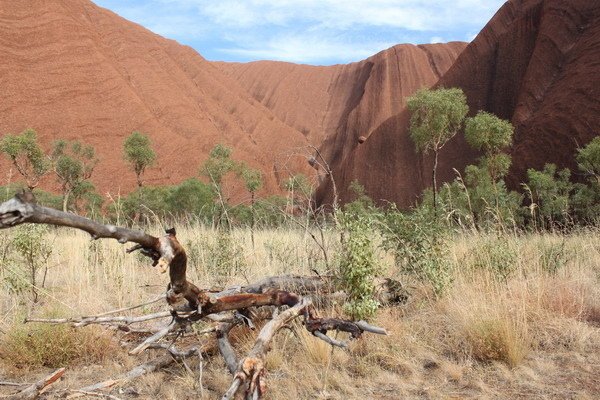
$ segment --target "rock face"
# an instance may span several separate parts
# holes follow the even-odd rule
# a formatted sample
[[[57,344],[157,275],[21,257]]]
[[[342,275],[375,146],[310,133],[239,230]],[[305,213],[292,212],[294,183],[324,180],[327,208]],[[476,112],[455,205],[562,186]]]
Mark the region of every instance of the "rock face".
[[[506,3],[439,81],[438,86],[462,88],[467,95],[472,114],[484,109],[512,121],[516,128],[514,145],[512,149],[513,161],[509,182],[514,188],[523,180],[527,167],[542,168],[544,163],[551,162],[575,169],[573,154],[578,146],[583,146],[599,133],[600,116],[600,0],[513,0]],[[358,179],[373,198],[394,201],[403,206],[412,204],[423,188],[429,185],[430,159],[423,160],[414,153],[413,146],[408,136],[408,116],[405,110],[385,121],[372,131],[367,141],[359,146],[346,142],[346,154],[334,163],[333,170],[342,199],[348,199],[347,187],[352,180]],[[454,179],[453,168],[461,170],[476,157],[459,134],[442,152],[438,172],[441,180]],[[321,203],[331,201],[331,186],[325,181],[318,192]]]
[[[320,67],[266,61],[243,64],[235,63],[217,63],[226,74],[234,78],[258,101],[273,111],[283,122],[304,133],[311,143],[319,147],[325,159],[333,166],[346,156],[358,145],[361,137],[366,141],[376,128],[385,121],[405,109],[405,98],[420,88],[433,85],[450,67],[467,44],[462,42],[453,42],[445,44],[419,45],[397,45],[360,62],[343,65]]]
[[[190,48],[156,35],[86,0],[0,1],[0,134],[17,133],[27,128],[36,128],[45,148],[56,138],[79,139],[96,147],[100,161],[92,179],[103,193],[109,190],[114,193],[131,191],[135,186],[134,174],[127,169],[122,160],[122,143],[125,136],[136,130],[148,133],[158,153],[158,167],[149,171],[146,181],[150,184],[175,183],[198,173],[198,168],[216,142],[234,146],[234,156],[263,171],[265,175],[265,192],[279,191],[278,171],[287,168],[309,170],[305,160],[294,161],[297,165],[289,166],[288,155],[292,149],[307,145],[306,137],[274,116],[272,112],[249,96],[236,82]],[[0,167],[2,185],[6,182],[10,167],[1,156]],[[45,186],[52,187],[54,179],[47,179]]]
[[[398,45],[358,63],[322,67],[275,62],[223,63],[206,61],[192,49],[160,37],[85,0],[0,1],[0,134],[16,133],[30,127],[38,131],[46,147],[55,138],[80,139],[97,147],[101,161],[93,179],[101,191],[128,192],[136,182],[122,161],[122,139],[134,129],[149,133],[158,151],[159,165],[146,177],[149,184],[174,183],[196,174],[200,165],[216,142],[234,146],[235,156],[264,171],[266,192],[275,193],[288,173],[311,172],[306,161],[313,145],[332,168],[342,202],[353,198],[347,187],[357,179],[373,199],[410,206],[429,183],[431,159],[417,155],[408,134],[408,116],[405,99],[421,87],[461,87],[466,92],[472,114],[484,109],[512,121],[516,128],[511,179],[514,186],[522,180],[527,167],[541,168],[546,161],[574,168],[573,151],[599,133],[600,119],[600,0],[509,0],[471,44]],[[477,156],[459,135],[442,150],[438,172],[440,181],[451,179]],[[333,188],[323,173],[316,198],[321,204],[331,201]],[[0,179],[6,180],[8,163],[0,160]]]

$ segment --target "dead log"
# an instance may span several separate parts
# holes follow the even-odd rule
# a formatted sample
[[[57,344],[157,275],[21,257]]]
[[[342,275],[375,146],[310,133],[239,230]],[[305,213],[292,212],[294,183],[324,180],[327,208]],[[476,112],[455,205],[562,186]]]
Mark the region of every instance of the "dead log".
[[[201,290],[186,279],[187,255],[178,240],[174,229],[167,230],[166,235],[159,238],[138,231],[98,223],[86,218],[37,205],[31,193],[18,195],[0,205],[0,230],[24,223],[37,223],[71,227],[87,231],[93,239],[112,238],[122,243],[132,242],[137,244],[127,252],[139,250],[153,260],[153,265],[167,265],[169,269],[169,282],[166,299],[174,311],[137,317],[124,317],[101,315],[76,319],[55,319],[51,320],[29,319],[30,322],[69,323],[79,326],[95,323],[124,325],[172,315],[172,321],[132,351],[134,355],[149,347],[161,347],[170,353],[141,365],[117,378],[79,389],[83,392],[92,392],[130,380],[168,365],[176,358],[182,359],[190,352],[201,351],[194,348],[183,352],[176,351],[173,346],[156,343],[179,327],[183,328],[192,322],[212,318],[231,311],[243,314],[247,309],[265,306],[290,307],[280,313],[274,312],[271,320],[262,328],[252,349],[238,366],[226,333],[231,329],[227,326],[221,326],[219,346],[229,368],[235,371],[234,381],[223,399],[233,398],[243,383],[247,395],[254,399],[261,397],[266,389],[264,359],[274,335],[289,322],[300,315],[304,316],[304,325],[308,331],[332,345],[341,346],[346,345],[327,336],[328,331],[341,331],[350,333],[351,338],[358,338],[366,331],[386,335],[385,330],[364,323],[331,318],[319,318],[310,299],[282,289],[284,285],[295,284],[299,292],[319,293],[326,286],[333,287],[329,278],[314,277],[268,278],[254,285],[215,295],[207,290]],[[231,324],[240,319],[236,315],[226,318],[226,324]]]
[[[264,380],[265,372],[264,360],[269,348],[269,346],[276,333],[285,325],[302,314],[307,306],[310,305],[310,300],[306,298],[300,301],[294,306],[282,312],[275,318],[268,322],[261,330],[252,349],[249,353],[240,363],[234,376],[234,379],[230,387],[221,400],[232,400],[243,383],[249,384],[246,390],[247,395],[260,397],[266,391],[266,384]]]
[[[65,368],[60,368],[44,378],[30,386],[15,394],[1,397],[2,399],[9,400],[26,400],[37,399],[42,392],[45,388],[59,380],[63,375],[65,371]]]

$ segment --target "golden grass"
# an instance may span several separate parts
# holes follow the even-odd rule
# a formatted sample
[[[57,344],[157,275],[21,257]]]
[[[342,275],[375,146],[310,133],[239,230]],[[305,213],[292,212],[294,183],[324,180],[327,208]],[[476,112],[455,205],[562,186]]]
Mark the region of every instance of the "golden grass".
[[[297,327],[280,332],[267,359],[271,399],[304,398],[346,399],[351,398],[597,398],[600,394],[597,371],[600,366],[600,243],[597,230],[565,236],[551,234],[515,236],[457,235],[453,240],[449,259],[453,266],[453,286],[440,297],[433,296],[430,287],[401,276],[394,267],[392,255],[380,254],[385,274],[409,283],[411,296],[406,305],[381,310],[374,322],[390,330],[390,337],[367,335],[351,344],[350,352],[334,349]],[[0,375],[15,376],[28,372],[43,375],[45,367],[86,364],[86,368],[69,368],[63,386],[78,387],[115,376],[145,359],[124,356],[118,346],[119,334],[104,330],[21,324],[24,314],[40,317],[87,315],[144,302],[163,292],[168,278],[139,256],[125,254],[123,247],[112,241],[90,242],[85,234],[67,229],[52,229],[48,239],[55,241],[55,250],[48,261],[49,271],[45,289],[40,289],[40,303],[32,307],[27,290],[16,296],[3,278],[20,266],[0,254]],[[248,231],[235,230],[233,243],[239,247],[237,268],[232,271],[218,270],[214,263],[216,240],[215,231],[194,225],[178,227],[178,235],[190,254],[189,278],[203,288],[219,284],[238,284],[277,274],[312,274],[311,270],[326,271],[321,252],[309,235],[300,230],[257,231],[253,248]],[[130,384],[144,398],[184,399],[189,398],[218,398],[231,382],[220,358],[205,360],[202,397],[196,379],[179,366],[140,379]],[[237,327],[231,336],[240,356],[252,346],[256,331]],[[335,235],[328,235],[326,245],[332,260],[337,245]],[[0,253],[7,249],[11,231],[0,232]],[[157,303],[134,313],[151,312],[165,306]],[[338,310],[322,310],[323,315],[339,315]],[[60,354],[64,348],[77,349],[74,354]],[[60,350],[55,359],[49,348]],[[162,230],[157,226],[149,231],[156,234]],[[23,349],[36,349],[31,355]],[[195,370],[195,360],[189,364]]]

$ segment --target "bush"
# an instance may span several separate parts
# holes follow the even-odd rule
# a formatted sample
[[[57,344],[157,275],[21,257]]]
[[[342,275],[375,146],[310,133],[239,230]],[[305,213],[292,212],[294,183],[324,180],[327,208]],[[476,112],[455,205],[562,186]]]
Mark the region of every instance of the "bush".
[[[383,245],[385,249],[393,251],[397,265],[402,273],[407,274],[432,285],[435,293],[440,294],[451,282],[450,264],[448,257],[447,229],[433,214],[426,206],[422,206],[409,213],[404,213],[392,208],[385,216],[385,227],[382,231],[384,239]]]
[[[344,311],[354,319],[363,319],[373,316],[380,304],[374,299],[374,279],[378,271],[379,267],[375,253],[373,219],[363,214],[340,213],[339,220],[345,236],[338,266],[337,276],[342,290],[347,293],[348,297],[344,305]]]
[[[68,326],[41,324],[37,325],[17,325],[1,339],[0,357],[5,365],[22,369],[43,367],[52,368],[66,367],[93,362],[101,362],[110,357],[114,357],[114,353],[118,351],[118,346],[111,340],[110,336],[101,330],[90,327],[76,329]]]
[[[42,281],[38,286],[38,278],[39,272],[46,263],[52,252],[52,245],[47,240],[48,227],[44,225],[26,224],[16,227],[11,243],[11,247],[16,251],[18,264],[14,266],[19,270],[11,270],[6,279],[9,284],[10,289],[16,292],[21,292],[30,287],[33,297],[33,301],[37,303],[38,297],[38,290],[44,287],[47,270],[47,266]]]
[[[555,164],[546,164],[542,171],[531,169],[527,170],[528,182],[526,186],[533,216],[537,225],[538,221],[542,228],[552,228],[557,223],[564,223],[569,220],[570,202],[570,198],[573,187],[569,180],[571,173],[569,169],[565,169],[558,171]]]
[[[492,236],[481,242],[477,242],[475,247],[471,249],[472,267],[479,270],[489,271],[504,281],[516,270],[518,258],[518,254],[512,243],[505,237]]]

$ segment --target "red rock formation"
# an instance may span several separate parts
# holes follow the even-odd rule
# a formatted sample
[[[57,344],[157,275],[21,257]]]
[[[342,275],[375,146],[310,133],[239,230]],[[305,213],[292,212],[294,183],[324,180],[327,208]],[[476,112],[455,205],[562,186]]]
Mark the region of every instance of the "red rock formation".
[[[467,43],[453,42],[448,44],[416,45],[399,45],[379,53],[361,62],[327,67],[318,67],[276,62],[258,62],[245,64],[233,63],[216,63],[222,70],[235,79],[257,100],[269,108],[285,123],[303,132],[314,145],[319,146],[324,157],[335,171],[342,188],[346,188],[353,176],[346,168],[338,168],[358,146],[360,137],[364,137],[366,147],[370,140],[370,136],[381,124],[404,109],[406,98],[420,88],[433,85],[452,64],[465,47]],[[373,180],[373,185],[384,186],[383,182],[377,183]],[[324,191],[329,193],[330,189],[325,186]]]
[[[542,168],[544,163],[551,162],[574,168],[574,153],[577,145],[584,145],[600,132],[600,0],[514,0],[507,2],[440,80],[438,86],[460,87],[466,92],[472,115],[482,108],[512,121],[516,128],[512,170],[510,180],[514,188],[522,180],[528,167]],[[404,111],[387,120],[376,128],[365,143],[359,146],[346,141],[343,157],[332,167],[343,200],[348,198],[347,187],[352,180],[358,179],[373,198],[394,201],[403,206],[412,204],[429,180],[421,178],[422,171],[430,171],[429,160],[420,161],[408,136],[408,114]],[[442,151],[439,169],[440,180],[449,180],[454,178],[453,168],[461,170],[477,156],[471,151],[460,135]],[[331,189],[326,181],[319,189],[319,201],[324,202],[331,201]]]
[[[149,171],[147,182],[151,184],[173,183],[197,174],[198,168],[214,144],[222,142],[235,147],[234,156],[265,172],[267,192],[278,192],[277,171],[295,148],[308,144],[302,134],[278,120],[271,111],[254,100],[232,79],[226,76],[192,49],[156,35],[86,0],[0,1],[0,134],[17,133],[28,127],[36,129],[46,147],[56,138],[79,139],[95,146],[101,160],[92,179],[101,191],[124,192],[134,189],[134,174],[127,170],[122,160],[122,140],[135,129],[149,134],[158,152],[158,167]],[[0,158],[0,179],[4,184],[8,170],[8,162]],[[302,168],[308,170],[305,160],[300,160]],[[45,185],[51,185],[53,179],[48,179]]]

